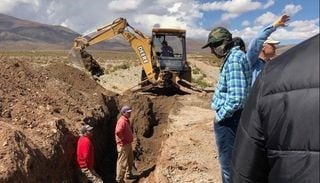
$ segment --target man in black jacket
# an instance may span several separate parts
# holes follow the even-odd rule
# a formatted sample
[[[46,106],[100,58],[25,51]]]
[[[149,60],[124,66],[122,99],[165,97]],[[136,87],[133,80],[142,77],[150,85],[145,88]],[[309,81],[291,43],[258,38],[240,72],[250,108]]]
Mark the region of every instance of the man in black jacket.
[[[238,183],[246,182],[263,183],[284,183],[288,182],[293,183],[319,183],[319,91],[319,34],[318,34],[284,53],[271,62],[267,64],[254,85],[244,110],[239,124],[232,158],[231,173],[231,182]]]

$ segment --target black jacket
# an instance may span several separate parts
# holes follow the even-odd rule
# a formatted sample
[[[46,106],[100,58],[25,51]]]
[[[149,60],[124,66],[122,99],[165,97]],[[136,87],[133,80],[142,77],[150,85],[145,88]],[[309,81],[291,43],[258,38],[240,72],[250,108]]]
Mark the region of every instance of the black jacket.
[[[232,158],[231,179],[233,183],[249,182],[260,183],[258,182],[281,183],[319,183],[319,108],[319,34],[289,50],[272,61],[267,64],[255,83],[252,89],[239,124]]]

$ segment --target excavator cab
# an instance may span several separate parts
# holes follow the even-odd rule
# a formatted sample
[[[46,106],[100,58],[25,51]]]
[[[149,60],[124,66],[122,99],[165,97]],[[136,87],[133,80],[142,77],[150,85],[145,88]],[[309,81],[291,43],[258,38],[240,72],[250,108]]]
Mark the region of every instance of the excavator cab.
[[[158,62],[158,67],[161,71],[165,71],[176,72],[180,78],[185,80],[191,83],[191,69],[187,63],[186,44],[186,31],[182,29],[155,28],[152,28],[152,47],[156,54]]]
[[[186,58],[186,51],[185,34],[185,30],[173,29],[166,29],[154,28],[152,31],[152,44],[158,58],[159,62],[159,66],[161,70],[176,71],[181,71],[187,69]]]

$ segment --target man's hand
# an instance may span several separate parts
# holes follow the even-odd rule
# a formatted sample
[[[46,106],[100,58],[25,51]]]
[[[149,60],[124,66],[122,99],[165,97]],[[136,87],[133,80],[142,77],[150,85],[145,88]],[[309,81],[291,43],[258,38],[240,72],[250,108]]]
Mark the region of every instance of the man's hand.
[[[273,23],[273,26],[276,27],[282,26],[282,27],[286,26],[286,22],[288,22],[290,20],[288,15],[285,14],[283,15]]]

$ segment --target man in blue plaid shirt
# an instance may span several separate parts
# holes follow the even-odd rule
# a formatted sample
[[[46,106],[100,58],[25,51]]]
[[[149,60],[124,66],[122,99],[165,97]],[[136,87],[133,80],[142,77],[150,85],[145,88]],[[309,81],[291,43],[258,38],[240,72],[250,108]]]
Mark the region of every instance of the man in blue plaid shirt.
[[[249,62],[247,61],[245,53],[241,50],[239,46],[234,46],[232,39],[232,34],[226,29],[222,27],[217,27],[210,32],[208,38],[208,43],[202,48],[210,47],[212,53],[216,55],[219,58],[224,58],[224,62],[222,67],[219,80],[213,97],[211,106],[216,112],[213,128],[215,135],[216,143],[218,148],[219,158],[221,169],[223,183],[229,183],[231,157],[236,133],[238,123],[240,119],[241,112],[243,108],[251,86],[252,73]]]

